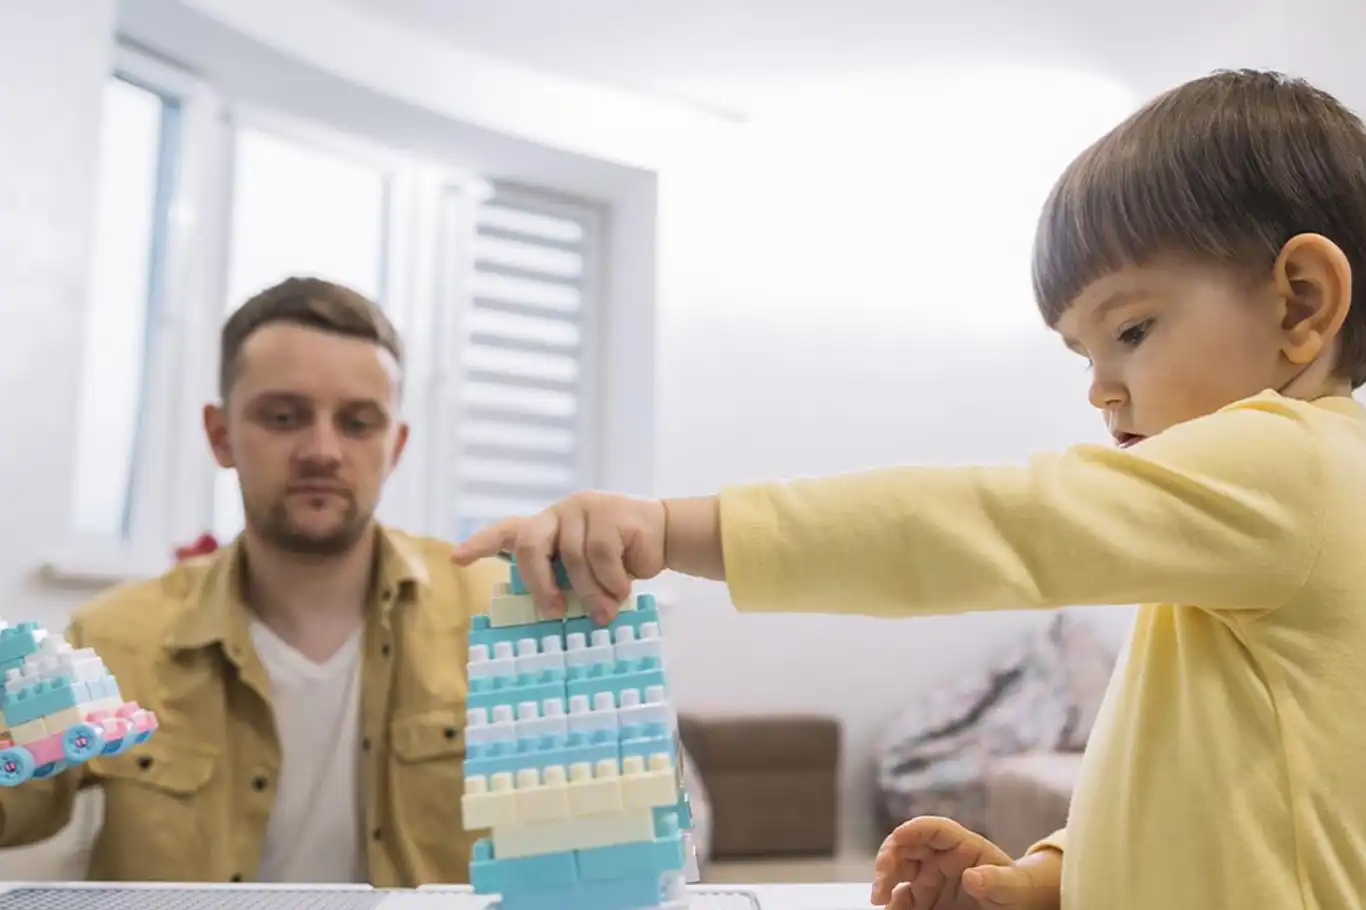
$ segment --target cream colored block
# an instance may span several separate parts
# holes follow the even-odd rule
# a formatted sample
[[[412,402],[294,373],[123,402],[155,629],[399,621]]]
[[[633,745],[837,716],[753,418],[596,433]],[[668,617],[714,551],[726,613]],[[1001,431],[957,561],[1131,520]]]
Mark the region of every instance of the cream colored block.
[[[492,837],[495,856],[506,858],[598,848],[654,839],[653,813],[647,809],[630,812],[614,813],[538,824],[493,828]]]
[[[570,593],[566,600],[566,610],[565,619],[584,618],[587,612],[582,601],[576,594]],[[633,611],[637,608],[634,594],[618,605],[618,613]]]
[[[490,626],[494,628],[523,625],[544,621],[544,617],[540,615],[531,596],[511,593],[510,585],[502,584],[496,587],[490,602],[489,613]],[[563,619],[571,619],[581,618],[587,615],[582,600],[571,592],[566,599],[566,612]],[[634,594],[618,606],[618,612],[629,612],[638,608]]]
[[[517,813],[519,821],[523,824],[568,819],[571,815],[568,781],[564,766],[550,766],[545,768],[543,773],[533,769],[524,769],[517,772],[516,781]]]
[[[489,609],[490,626],[496,628],[531,624],[540,621],[534,602],[529,595],[509,594],[497,594],[491,599]]]
[[[84,722],[87,715],[97,709],[89,704],[83,704],[76,707],[63,709],[44,716],[42,720],[49,735],[62,733],[70,727]]]
[[[570,767],[568,789],[572,816],[577,818],[606,813],[620,813],[624,807],[619,768],[615,761],[606,759],[598,762],[595,768],[587,762],[576,763]]]
[[[465,830],[479,830],[518,824],[517,797],[511,773],[501,772],[488,777],[481,775],[470,776],[466,781],[465,792],[462,798],[462,819]]]
[[[631,756],[622,761],[621,787],[624,805],[627,810],[673,805],[678,799],[677,777],[671,760],[665,754],[654,754],[649,757],[648,763],[641,756]]]
[[[16,725],[10,732],[10,737],[15,744],[25,745],[43,739],[50,735],[43,719],[39,719]]]

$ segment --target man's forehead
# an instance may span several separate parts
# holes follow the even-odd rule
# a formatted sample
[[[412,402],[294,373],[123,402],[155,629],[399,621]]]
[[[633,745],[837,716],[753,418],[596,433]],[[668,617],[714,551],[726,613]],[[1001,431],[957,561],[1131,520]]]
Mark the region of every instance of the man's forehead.
[[[263,326],[244,343],[239,360],[238,381],[245,389],[258,394],[267,389],[314,397],[380,398],[389,396],[400,381],[401,371],[393,355],[380,345],[368,340],[287,324]]]

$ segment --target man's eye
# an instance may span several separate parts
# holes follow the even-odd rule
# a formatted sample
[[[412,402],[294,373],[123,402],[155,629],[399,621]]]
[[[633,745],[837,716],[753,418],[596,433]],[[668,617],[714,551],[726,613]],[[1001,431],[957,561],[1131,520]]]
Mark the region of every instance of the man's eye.
[[[373,415],[353,415],[344,419],[343,424],[344,432],[353,435],[363,435],[373,432],[382,426],[382,420]]]

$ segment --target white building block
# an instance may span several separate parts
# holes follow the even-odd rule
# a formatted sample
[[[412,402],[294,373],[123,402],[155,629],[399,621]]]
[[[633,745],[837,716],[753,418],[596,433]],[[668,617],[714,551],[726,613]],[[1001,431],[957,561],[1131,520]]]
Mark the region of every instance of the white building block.
[[[625,625],[617,630],[614,647],[615,656],[619,660],[633,661],[651,658],[662,662],[662,639],[658,623],[647,622],[642,624],[638,636],[636,629]]]
[[[574,695],[569,698],[569,707],[568,728],[571,733],[606,733],[615,737],[619,731],[618,713],[612,692],[599,692],[594,695],[591,701],[587,695]]]
[[[540,705],[533,701],[522,702],[517,707],[516,733],[518,739],[539,739],[545,737],[567,737],[569,730],[563,699],[547,699]]]
[[[499,643],[493,652],[484,644],[470,646],[467,667],[467,674],[470,681],[511,676],[515,674],[515,658],[511,643]]]
[[[633,812],[620,812],[535,825],[522,825],[493,828],[492,837],[495,856],[506,858],[597,848],[650,840],[654,837],[653,813],[648,810],[638,810]]]
[[[593,629],[590,635],[586,635],[582,632],[574,632],[566,635],[566,667],[588,667],[601,664],[614,664],[615,656],[611,631],[605,628]]]
[[[466,742],[472,745],[484,745],[497,742],[509,742],[516,739],[516,726],[513,708],[509,705],[495,705],[491,714],[487,708],[471,708],[467,713]]]
[[[565,668],[565,658],[562,641],[558,635],[543,637],[539,642],[530,637],[517,641],[515,665],[517,673],[535,675],[553,671],[563,672]]]
[[[650,756],[648,763],[639,756],[630,756],[622,760],[621,786],[624,808],[629,809],[644,809],[675,804],[679,798],[677,777],[671,760],[667,755],[658,754]]]
[[[568,787],[571,813],[576,818],[603,814],[620,813],[624,808],[620,771],[617,761],[605,758],[594,766],[586,762],[574,763],[569,770],[569,783]]]
[[[489,777],[481,775],[470,776],[466,781],[465,792],[462,797],[462,820],[465,830],[478,830],[517,824],[517,803],[512,774],[500,771]]]
[[[516,780],[517,816],[520,823],[535,823],[567,819],[571,817],[570,794],[566,769],[561,766],[548,766],[541,773],[535,769],[525,769],[517,771]]]
[[[641,690],[635,689],[622,690],[621,702],[617,710],[618,723],[622,726],[648,725],[653,724],[672,729],[675,725],[676,714],[668,700],[663,686],[647,686],[642,696]]]

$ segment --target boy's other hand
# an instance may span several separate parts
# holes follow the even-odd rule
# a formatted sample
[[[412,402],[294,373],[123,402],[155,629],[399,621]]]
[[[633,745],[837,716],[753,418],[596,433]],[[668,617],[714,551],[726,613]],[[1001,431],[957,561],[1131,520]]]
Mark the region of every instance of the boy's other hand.
[[[451,560],[463,566],[506,550],[515,556],[519,571],[542,616],[563,617],[566,605],[564,593],[557,589],[551,562],[558,555],[566,569],[572,589],[578,595],[589,615],[602,624],[612,619],[630,594],[632,580],[652,578],[664,570],[666,511],[661,501],[598,493],[582,493],[569,497],[533,516],[507,519],[482,529],[454,549]]]
[[[948,819],[936,817],[920,817],[902,824],[886,838],[877,855],[870,903],[896,910],[1041,910],[1058,907],[1058,888],[1056,878],[1049,883],[1030,860],[1018,863],[987,839]]]

